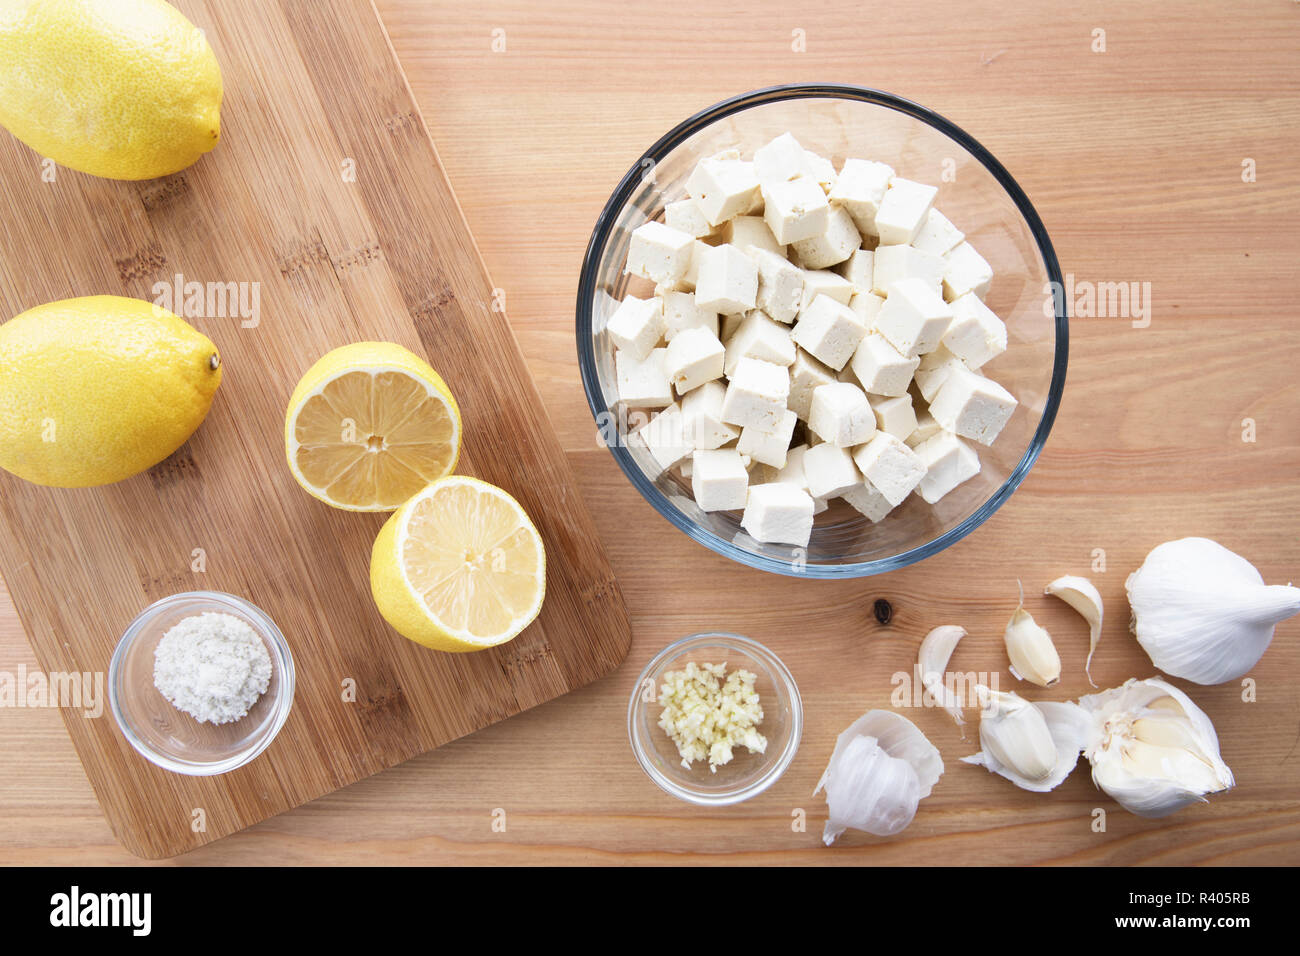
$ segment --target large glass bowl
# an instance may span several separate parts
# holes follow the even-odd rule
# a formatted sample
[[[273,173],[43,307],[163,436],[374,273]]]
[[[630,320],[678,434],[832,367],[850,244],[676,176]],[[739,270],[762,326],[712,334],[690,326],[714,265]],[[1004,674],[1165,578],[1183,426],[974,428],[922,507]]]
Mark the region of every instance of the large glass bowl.
[[[755,91],[721,102],[678,125],[647,150],[622,179],[598,219],[583,262],[577,301],[577,348],[585,391],[599,430],[622,470],[651,505],[683,532],[710,549],[749,566],[783,574],[824,578],[865,576],[900,568],[941,551],[979,527],[1010,497],[1039,456],[1057,412],[1066,376],[1068,324],[1063,298],[1051,292],[1062,287],[1060,269],[1046,230],[1026,195],[1003,166],[972,137],[938,114],[900,97],[865,88],[828,84],[783,86]],[[983,369],[1015,395],[1020,405],[992,447],[978,446],[983,471],[931,506],[914,495],[875,525],[840,500],[819,517],[807,549],[758,543],[740,527],[740,512],[703,512],[693,501],[688,483],[676,469],[661,475],[643,446],[625,440],[636,420],[618,412],[613,346],[604,328],[624,294],[651,295],[650,283],[622,273],[631,232],[646,221],[662,218],[664,204],[686,197],[684,182],[699,159],[733,147],[748,158],[756,148],[785,131],[839,167],[845,158],[860,157],[888,163],[900,176],[938,186],[936,204],[989,262],[995,273],[986,302],[1008,325],[1008,350]]]

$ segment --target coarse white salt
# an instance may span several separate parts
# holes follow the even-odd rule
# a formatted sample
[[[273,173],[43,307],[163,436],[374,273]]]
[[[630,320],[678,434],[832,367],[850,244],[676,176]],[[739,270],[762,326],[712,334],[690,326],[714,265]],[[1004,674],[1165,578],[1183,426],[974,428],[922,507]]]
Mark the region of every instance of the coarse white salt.
[[[205,612],[184,618],[166,632],[155,649],[154,685],[173,706],[202,722],[222,724],[240,720],[268,688],[272,670],[270,655],[263,641],[248,623],[233,615],[216,612]]]

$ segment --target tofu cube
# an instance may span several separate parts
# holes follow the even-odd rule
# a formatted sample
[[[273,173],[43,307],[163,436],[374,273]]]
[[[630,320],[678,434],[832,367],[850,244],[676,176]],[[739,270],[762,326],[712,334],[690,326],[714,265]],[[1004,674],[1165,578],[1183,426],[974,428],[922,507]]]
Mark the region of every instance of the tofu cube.
[[[740,454],[733,447],[713,450],[698,450],[693,453],[691,481],[692,491],[697,505],[705,512],[727,511],[743,509],[746,504],[749,476]]]
[[[943,431],[926,408],[916,413],[916,426],[909,436],[905,439],[905,443],[914,448]]]
[[[896,397],[878,398],[870,402],[875,416],[877,428],[881,431],[890,434],[899,439],[905,441],[915,432],[918,423],[911,396],[906,393]]]
[[[897,437],[880,431],[871,440],[855,449],[853,453],[854,463],[863,474],[867,482],[892,505],[897,506],[912,492],[926,475],[926,466],[916,452]]]
[[[619,400],[627,408],[656,408],[665,407],[673,403],[672,387],[666,368],[666,348],[655,348],[642,360],[627,351],[619,349],[615,354],[615,363]]]
[[[719,331],[719,317],[717,312],[699,307],[694,292],[667,291],[661,294],[662,310],[665,329],[664,336],[669,343],[681,332],[689,328],[704,328],[717,337]]]
[[[885,302],[884,297],[868,291],[859,291],[853,295],[848,304],[850,309],[859,315],[869,331],[874,331],[877,317]]]
[[[930,209],[937,194],[937,188],[894,176],[891,180],[875,216],[875,234],[879,236],[881,245],[898,245],[910,243],[919,230]]]
[[[865,337],[851,359],[850,366],[863,389],[872,394],[890,397],[904,395],[920,362],[920,358],[903,356],[884,336],[873,332]]]
[[[868,330],[859,315],[843,304],[826,295],[819,295],[800,315],[792,334],[795,343],[834,371],[841,370],[852,356],[866,335]]]
[[[942,281],[948,263],[942,256],[921,251],[909,245],[882,245],[875,250],[872,290],[880,295],[886,295],[890,286],[903,279],[914,278],[922,280],[933,289],[936,294],[942,296]]]
[[[886,300],[876,319],[876,329],[901,353],[909,358],[930,352],[937,348],[952,319],[952,310],[937,293],[923,280],[913,278],[899,281],[888,287]]]
[[[927,470],[917,487],[918,494],[928,503],[934,504],[958,486],[978,474],[981,467],[977,453],[951,432],[941,431],[936,435],[918,445],[914,450]]]
[[[744,312],[756,307],[757,268],[751,259],[734,246],[724,244],[716,247],[705,247],[698,252],[700,261],[695,293],[697,306],[723,314]]]
[[[715,227],[734,216],[748,213],[760,199],[760,186],[752,164],[733,158],[715,158],[701,160],[686,181],[685,187],[689,195],[695,200],[708,222]]]
[[[806,443],[791,447],[787,452],[786,463],[782,468],[777,469],[771,480],[795,485],[807,492],[808,487],[804,469],[804,457],[809,447]],[[814,513],[818,514],[826,510],[828,506],[826,499],[813,497],[814,505]]]
[[[685,274],[675,285],[678,290],[685,291],[694,291],[698,283],[698,274],[703,251],[713,247],[701,240],[696,239],[692,246],[692,255],[691,262]]]
[[[885,164],[861,159],[846,159],[829,194],[831,200],[841,205],[849,214],[860,232],[866,235],[877,236],[876,217],[894,174],[892,168]]]
[[[675,283],[685,275],[691,263],[694,237],[655,221],[642,224],[632,232],[624,272],[660,283]]]
[[[774,430],[779,426],[786,411],[790,388],[790,374],[785,367],[753,358],[742,358],[729,378],[722,410],[722,421],[742,427],[753,425],[761,429]]]
[[[827,443],[821,443],[810,447],[803,457],[803,465],[809,492],[813,497],[827,499],[838,497],[851,490],[863,481],[849,450]]]
[[[814,391],[808,425],[827,442],[843,448],[859,445],[870,440],[876,431],[876,418],[865,393],[856,385],[845,382],[838,382],[819,387]]]
[[[668,406],[632,434],[642,442],[662,472],[671,468],[693,453],[695,447],[687,434],[686,421],[680,406],[675,403]]]
[[[794,240],[792,248],[800,263],[806,269],[815,270],[827,268],[845,261],[861,246],[862,239],[850,216],[842,206],[831,206],[824,230],[809,238]]]
[[[721,333],[720,337],[724,344],[729,342],[741,325],[749,312],[741,312],[725,315],[721,317]]]
[[[812,497],[804,490],[787,483],[770,483],[756,485],[750,488],[740,526],[759,542],[806,547],[810,540],[814,521],[814,503]]]
[[[953,370],[930,403],[929,412],[942,428],[989,446],[994,441],[1014,412],[1018,401],[1000,384],[965,368]]]
[[[833,187],[838,178],[834,167],[831,161],[805,148],[804,157],[803,175],[815,181],[827,191]]]
[[[710,450],[719,448],[739,438],[740,430],[722,421],[722,409],[726,391],[725,385],[719,381],[711,381],[687,393],[682,399],[681,406],[686,428],[686,435],[693,443],[695,449]]]
[[[788,409],[782,415],[781,420],[776,429],[763,429],[752,426],[743,427],[736,447],[741,454],[750,457],[753,461],[779,469],[785,466],[797,418],[794,412]]]
[[[778,136],[754,152],[753,158],[754,172],[761,183],[777,183],[795,179],[804,174],[806,166],[805,151],[792,134],[787,132]]]
[[[953,320],[943,338],[942,343],[951,353],[959,358],[971,369],[977,369],[1007,350],[1007,330],[1005,325],[984,303],[974,292],[970,292],[952,301]]]
[[[722,378],[724,371],[726,349],[716,335],[706,329],[697,327],[684,330],[669,343],[666,350],[666,366],[671,381],[679,395],[684,394],[707,382]]]
[[[848,305],[855,291],[854,285],[844,277],[830,270],[803,270],[804,291],[800,306],[800,312],[808,308],[818,295],[825,295],[835,301]]]
[[[799,419],[807,421],[810,414],[813,394],[817,387],[837,382],[836,373],[799,348],[795,360],[790,369],[791,384],[788,407],[795,412]]]
[[[701,238],[711,235],[714,229],[695,200],[689,198],[667,204],[664,210],[664,224],[671,228],[696,238]]]
[[[937,256],[944,256],[964,240],[964,235],[937,209],[931,207],[910,245],[919,250]]]
[[[758,284],[756,298],[757,307],[776,320],[788,325],[794,322],[802,305],[804,286],[804,272],[780,255],[761,249],[751,248],[749,254],[756,264],[758,271]]]
[[[805,176],[791,181],[765,184],[762,189],[762,197],[765,204],[763,218],[779,243],[786,244],[818,235],[826,229],[829,216],[830,208],[825,192],[817,182]]]
[[[616,347],[640,361],[645,359],[664,336],[666,328],[661,299],[656,298],[642,299],[628,295],[620,303],[606,325],[606,330]]]
[[[943,278],[943,294],[948,301],[953,301],[968,293],[973,292],[982,299],[987,293],[993,274],[991,266],[974,248],[969,242],[962,242],[946,255],[947,266]]]
[[[917,388],[925,402],[932,402],[942,386],[952,372],[966,367],[963,362],[941,345],[937,350],[922,357],[914,378]]]
[[[843,493],[840,497],[856,510],[874,523],[883,519],[895,507],[884,496],[868,482],[863,481],[853,488]]]
[[[734,246],[753,259],[755,250],[760,249],[784,257],[786,253],[785,246],[778,242],[761,216],[737,216],[723,224],[719,232],[722,242]]]
[[[872,291],[873,286],[874,264],[875,253],[871,250],[859,248],[851,253],[850,257],[837,267],[840,274],[854,286],[855,294]]]
[[[795,361],[796,350],[789,327],[775,321],[760,309],[755,309],[744,318],[726,344],[726,353],[724,371],[728,376],[732,374],[742,358],[755,358],[783,366],[790,366]]]

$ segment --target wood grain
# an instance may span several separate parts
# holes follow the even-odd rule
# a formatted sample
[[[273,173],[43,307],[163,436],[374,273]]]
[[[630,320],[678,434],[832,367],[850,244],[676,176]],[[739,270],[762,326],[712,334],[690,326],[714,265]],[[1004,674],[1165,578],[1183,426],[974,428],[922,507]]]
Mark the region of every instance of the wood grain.
[[[1246,556],[1274,583],[1299,576],[1300,411],[1292,280],[1300,233],[1300,158],[1293,133],[1300,121],[1297,5],[1185,2],[1006,5],[988,0],[871,7],[841,1],[795,11],[774,2],[612,6],[587,0],[463,4],[378,0],[379,9],[495,283],[507,293],[511,321],[623,590],[635,625],[632,652],[615,675],[177,859],[178,864],[265,863],[790,863],[1293,864],[1300,860],[1300,621],[1286,622],[1256,672],[1258,701],[1244,704],[1239,686],[1186,689],[1214,720],[1238,788],[1160,822],[1131,817],[1094,789],[1083,767],[1051,795],[1029,795],[957,759],[974,749],[940,713],[909,712],[943,752],[948,771],[908,831],[891,841],[850,834],[829,852],[818,841],[825,806],[811,794],[837,733],[866,708],[889,705],[891,674],[909,668],[922,635],[937,623],[962,622],[971,632],[952,660],[956,669],[1002,667],[1000,639],[1019,577],[1031,593],[1062,572],[1090,573],[1109,605],[1094,675],[1105,686],[1153,671],[1128,631],[1122,580],[1157,542],[1193,532],[1214,537]],[[794,79],[875,85],[934,107],[988,146],[1023,185],[1049,228],[1064,270],[1085,281],[1151,281],[1155,311],[1146,330],[1119,318],[1074,321],[1066,398],[1046,451],[1022,488],[984,528],[938,557],[888,576],[848,583],[789,581],[736,567],[686,540],[643,503],[596,440],[577,374],[572,328],[578,265],[596,214],[620,176],[673,123],[729,94]],[[632,761],[624,729],[625,703],[639,668],[671,639],[717,625],[757,637],[781,654],[800,684],[808,720],[800,753],[784,779],[756,801],[724,811],[691,809],[658,792]],[[55,712],[0,708],[0,861],[131,863],[113,838]],[[1058,636],[1067,674],[1058,696],[1084,694],[1085,628],[1062,604],[1031,596],[1029,609]],[[36,665],[10,611],[0,604],[0,670]],[[889,599],[897,616],[882,628],[870,613],[875,598]],[[1091,53],[1093,29],[1106,29],[1107,53]],[[1258,181],[1242,182],[1243,158],[1256,160]],[[1093,832],[1093,809],[1107,809],[1106,832]],[[1244,418],[1257,422],[1257,441],[1241,441]],[[1106,550],[1106,572],[1090,571],[1095,548]],[[794,29],[806,31],[806,53],[790,49]],[[505,30],[506,52],[492,53],[493,30]],[[806,810],[806,832],[792,831],[793,810]],[[493,831],[493,810],[506,811],[506,831]]]
[[[154,284],[182,273],[187,280],[260,283],[261,313],[193,320],[222,348],[226,379],[206,424],[182,450],[144,475],[103,489],[68,491],[31,486],[5,474],[0,490],[0,566],[45,671],[104,672],[117,637],[142,606],[177,591],[214,588],[247,597],[276,619],[294,652],[297,676],[294,711],[264,757],[219,778],[193,779],[158,770],[131,750],[109,716],[94,720],[66,708],[66,724],[115,834],[132,853],[172,857],[590,682],[619,664],[630,640],[626,609],[588,513],[572,489],[574,480],[444,174],[374,10],[351,0],[181,4],[208,34],[223,64],[227,142],[206,161],[164,182],[122,185],[62,171],[51,184],[32,174],[36,158],[8,136],[0,147],[0,177],[10,220],[36,232],[49,223],[88,223],[54,243],[4,234],[3,309],[9,315],[47,300],[96,290],[155,300]],[[388,628],[369,599],[369,549],[383,516],[335,512],[302,493],[283,464],[282,423],[287,397],[306,368],[331,347],[363,339],[394,340],[429,356],[463,406],[465,439],[459,469],[510,489],[535,518],[548,550],[548,595],[541,618],[513,642],[485,653],[447,656],[406,642]],[[192,570],[196,547],[207,553],[202,570]],[[192,827],[194,808],[203,808],[205,828]],[[355,682],[355,701],[341,692],[348,679]]]

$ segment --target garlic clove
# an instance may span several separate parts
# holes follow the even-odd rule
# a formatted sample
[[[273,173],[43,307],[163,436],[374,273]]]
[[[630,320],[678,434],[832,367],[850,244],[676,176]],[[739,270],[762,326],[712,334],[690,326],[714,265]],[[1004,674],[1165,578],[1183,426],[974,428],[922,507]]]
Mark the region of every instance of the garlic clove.
[[[1054,764],[1056,751],[1043,714],[1029,702],[1013,693],[999,693],[990,691],[981,685],[977,689],[982,707],[979,733],[982,749],[999,764],[1032,781],[1040,781],[1050,773]]]
[[[1242,677],[1254,668],[1272,640],[1276,624],[1300,612],[1300,588],[1265,584],[1258,570],[1249,562],[1210,539],[1193,537],[1162,543],[1148,554],[1142,566],[1127,579],[1126,588],[1133,613],[1132,631],[1155,665],[1165,673],[1201,684],[1216,684]]]
[[[976,689],[982,704],[980,728],[981,752],[961,759],[966,763],[981,766],[1004,777],[1023,789],[1038,792],[1050,791],[1063,782],[1075,766],[1086,739],[1088,720],[1082,709],[1070,702],[1029,702],[1015,694],[994,692],[980,686]]]
[[[891,836],[903,830],[913,820],[920,798],[920,784],[915,770],[905,760],[887,755],[874,737],[860,736],[851,740],[842,753],[842,759],[825,782],[828,817],[823,833],[823,842],[829,846],[849,827],[880,836]]]
[[[939,752],[910,720],[889,711],[873,710],[859,718],[838,736],[832,756],[814,792],[826,791],[828,818],[822,839],[829,846],[848,827],[883,836],[889,836],[901,831],[912,821],[918,802],[928,796],[945,769]]]
[[[1153,745],[1139,739],[1126,750],[1123,757],[1123,764],[1132,774],[1150,777],[1167,776],[1177,780],[1186,790],[1200,793],[1213,792],[1219,789],[1214,767],[1182,747]]]
[[[1045,594],[1058,597],[1084,617],[1090,628],[1090,641],[1089,650],[1085,664],[1085,671],[1092,686],[1097,687],[1091,676],[1090,669],[1091,661],[1098,644],[1103,620],[1103,604],[1101,596],[1093,584],[1085,577],[1070,575],[1065,575],[1050,583],[1045,590]]]
[[[1162,817],[1235,785],[1234,775],[1220,756],[1217,735],[1209,718],[1181,691],[1157,677],[1146,680],[1131,679],[1120,687],[1080,698],[1079,705],[1088,715],[1090,723],[1084,753],[1091,765],[1094,783],[1128,810],[1143,817]]]
[[[1060,679],[1061,667],[1059,655],[1048,631],[1038,625],[1024,607],[1022,588],[1020,602],[1005,630],[1004,639],[1011,665],[1011,672],[1016,678],[1045,687],[1053,685]]]
[[[944,676],[951,656],[957,644],[968,633],[963,627],[952,625],[942,625],[931,630],[923,640],[918,653],[918,666],[923,686],[953,719],[960,728],[965,726],[961,705],[954,692],[945,685]]]

